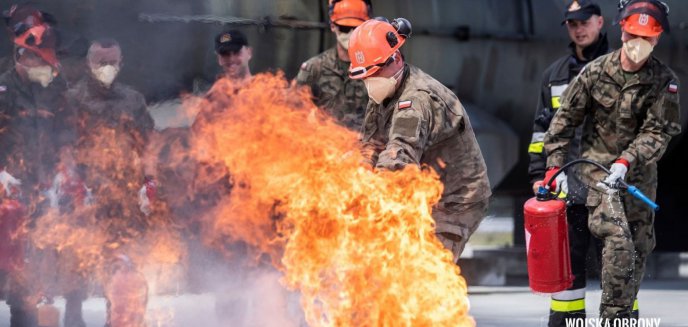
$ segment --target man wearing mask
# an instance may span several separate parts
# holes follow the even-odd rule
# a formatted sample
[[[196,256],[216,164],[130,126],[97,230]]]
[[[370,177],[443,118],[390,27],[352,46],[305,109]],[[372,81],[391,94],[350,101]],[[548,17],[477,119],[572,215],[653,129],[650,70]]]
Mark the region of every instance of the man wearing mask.
[[[609,175],[592,165],[580,166],[580,176],[584,184],[590,187],[586,203],[590,212],[588,223],[591,233],[603,242],[601,281],[602,289],[600,316],[615,325],[617,319],[627,320],[637,318],[638,312],[634,305],[644,272],[647,257],[655,246],[654,224],[654,211],[640,201],[615,189],[617,182],[623,181],[636,186],[653,201],[656,197],[657,177],[657,162],[662,156],[671,138],[680,133],[678,79],[670,69],[651,54],[662,33],[669,31],[668,6],[658,0],[631,0],[622,2],[617,22],[621,25],[623,47],[588,64],[571,83],[563,95],[560,108],[556,113],[545,136],[544,147],[547,154],[548,177],[565,163],[577,126],[584,124],[584,134],[582,138],[582,157],[596,161],[611,168]]]
[[[573,78],[577,76],[587,63],[608,52],[608,45],[606,35],[601,33],[604,23],[600,8],[597,4],[589,0],[572,0],[567,7],[562,24],[566,26],[571,42],[569,46],[571,53],[557,60],[545,70],[534,120],[532,140],[528,150],[530,159],[529,173],[535,194],[545,176],[546,158],[543,147],[544,136],[560,103],[561,95]],[[596,259],[587,257],[589,245],[592,243],[597,253],[600,247],[599,242],[591,235],[587,226],[588,211],[586,207],[587,189],[581,181],[574,166],[567,175],[561,174],[561,182],[562,196],[566,198],[572,271],[574,275],[574,281],[571,288],[563,292],[552,295],[549,320],[549,326],[565,326],[567,318],[585,318],[586,261]],[[580,158],[582,127],[578,127],[569,148],[567,162]]]
[[[401,170],[407,165],[429,166],[436,171],[444,185],[442,198],[433,210],[437,236],[446,248],[452,252],[455,263],[471,235],[485,216],[491,192],[484,160],[476,139],[468,116],[458,98],[446,87],[419,69],[405,62],[399,50],[411,33],[410,23],[406,19],[398,18],[391,23],[380,20],[368,20],[354,30],[350,40],[349,55],[352,60],[348,75],[353,79],[363,80],[370,99],[366,112],[362,133],[363,154],[375,170]]]
[[[110,234],[112,244],[125,244],[137,238],[147,228],[147,221],[152,210],[150,199],[155,191],[155,182],[146,173],[144,166],[147,141],[154,129],[154,121],[148,113],[144,96],[128,86],[117,81],[117,77],[122,67],[122,52],[119,43],[115,40],[106,38],[92,42],[87,55],[87,63],[89,74],[67,92],[68,107],[76,114],[76,126],[74,143],[70,153],[76,164],[76,175],[83,179],[83,184],[91,190],[93,199],[90,204],[95,206],[96,221]],[[84,326],[80,305],[87,295],[83,283],[77,282],[68,283],[76,286],[65,290],[66,305],[64,326]],[[77,279],[89,272],[75,270],[67,273]]]
[[[85,38],[63,29],[59,29],[56,19],[50,14],[40,10],[31,3],[23,3],[21,4],[15,4],[3,12],[3,19],[10,39],[14,38],[30,27],[38,25],[45,25],[51,28],[51,33],[54,34],[57,41],[55,47],[60,64],[60,78],[65,80],[69,86],[82,77],[85,72],[83,62],[88,44]],[[13,68],[14,61],[11,54],[0,59],[0,72],[4,72]]]
[[[45,190],[44,186],[54,173],[55,165],[60,147],[69,140],[69,135],[64,135],[69,117],[69,112],[66,108],[64,99],[65,83],[58,74],[59,63],[55,54],[55,36],[51,28],[44,24],[35,24],[16,31],[14,39],[14,68],[0,76],[0,200],[2,205],[10,203],[10,199],[18,201],[24,209],[21,219],[29,218],[28,226],[32,226],[33,220],[39,216],[44,206],[42,194]],[[7,299],[11,314],[11,326],[34,326],[36,322],[36,304],[34,295],[41,291],[41,280],[33,280],[34,275],[42,273],[32,265],[41,259],[37,256],[28,259],[27,264],[18,265],[12,270],[2,272],[3,281],[9,279],[10,289]],[[24,253],[20,253],[21,262],[24,262]]]
[[[360,131],[362,124],[368,100],[362,81],[349,79],[347,75],[347,71],[351,61],[347,51],[352,30],[369,19],[371,7],[368,1],[360,0],[330,0],[329,9],[330,29],[335,34],[337,41],[336,46],[327,50],[303,63],[296,78],[296,84],[310,86],[313,96],[314,103],[330,114],[341,124],[355,131]]]

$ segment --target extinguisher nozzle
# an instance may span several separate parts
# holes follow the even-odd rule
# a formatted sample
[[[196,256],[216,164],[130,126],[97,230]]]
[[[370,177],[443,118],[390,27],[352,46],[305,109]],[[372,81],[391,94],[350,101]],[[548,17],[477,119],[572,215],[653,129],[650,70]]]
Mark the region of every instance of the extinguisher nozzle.
[[[659,211],[659,207],[655,202],[650,199],[644,194],[636,187],[632,185],[628,185],[627,190],[630,194],[637,198],[645,203],[655,211]]]

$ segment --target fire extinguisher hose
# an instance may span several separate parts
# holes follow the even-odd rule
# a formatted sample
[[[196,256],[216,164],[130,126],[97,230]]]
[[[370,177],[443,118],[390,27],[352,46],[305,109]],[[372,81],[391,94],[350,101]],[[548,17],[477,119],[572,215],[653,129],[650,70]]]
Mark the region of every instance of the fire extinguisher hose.
[[[618,180],[617,185],[609,185],[613,188],[625,190],[633,196],[645,203],[655,211],[659,211],[659,206],[644,194],[636,187],[628,184],[622,180]],[[586,159],[578,159],[570,162],[561,167],[544,185],[550,185],[556,178],[559,174],[566,170],[570,167],[579,164],[590,164],[594,165],[602,170],[608,174],[612,173],[605,167],[599,163],[592,160]]]

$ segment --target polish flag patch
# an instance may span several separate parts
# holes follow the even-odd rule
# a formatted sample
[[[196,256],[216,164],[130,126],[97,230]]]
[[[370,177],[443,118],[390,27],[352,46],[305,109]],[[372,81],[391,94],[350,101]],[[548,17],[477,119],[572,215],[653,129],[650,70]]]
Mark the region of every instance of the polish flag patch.
[[[0,92],[5,92],[7,91],[7,87],[3,85],[0,85]]]
[[[399,108],[399,109],[403,109],[410,108],[412,105],[412,101],[408,100],[404,101],[402,101],[398,102]]]
[[[668,92],[673,93],[677,93],[678,91],[678,85],[674,83],[670,83],[668,87]]]

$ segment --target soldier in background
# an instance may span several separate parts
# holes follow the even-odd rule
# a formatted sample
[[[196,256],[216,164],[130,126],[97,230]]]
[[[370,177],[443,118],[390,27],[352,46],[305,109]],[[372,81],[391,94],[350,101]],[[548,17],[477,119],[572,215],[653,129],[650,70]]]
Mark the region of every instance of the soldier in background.
[[[680,133],[678,79],[675,73],[651,54],[662,33],[669,31],[668,6],[656,0],[625,0],[618,17],[622,32],[622,48],[591,62],[572,82],[564,93],[560,108],[556,113],[544,139],[548,171],[545,178],[555,173],[564,163],[577,127],[585,122],[582,144],[582,158],[591,159],[611,168],[609,175],[593,165],[583,165],[579,171],[584,183],[590,187],[586,203],[590,212],[588,223],[591,233],[604,242],[601,267],[602,296],[599,315],[611,324],[618,325],[617,319],[627,320],[639,317],[636,305],[637,294],[644,272],[646,259],[656,244],[654,229],[654,211],[639,200],[614,189],[619,180],[636,186],[653,201],[656,197],[657,179],[657,162],[663,155],[671,138]]]
[[[468,116],[459,100],[450,90],[418,68],[406,63],[399,50],[411,33],[410,23],[402,17],[390,23],[379,20],[369,20],[354,30],[350,41],[349,56],[354,59],[349,70],[349,77],[363,80],[370,98],[362,131],[363,154],[375,169],[399,170],[408,165],[427,165],[437,172],[444,186],[442,198],[433,210],[437,236],[446,248],[452,252],[454,261],[458,260],[467,242],[485,216],[491,191],[484,160],[476,139]]]
[[[330,29],[335,34],[337,41],[336,46],[327,50],[303,63],[295,80],[297,84],[310,86],[314,103],[330,114],[341,124],[355,131],[360,131],[363,121],[368,100],[364,85],[361,81],[348,78],[347,71],[351,61],[347,51],[352,30],[370,18],[371,7],[368,1],[360,0],[330,0],[329,9]]]
[[[608,52],[608,44],[606,34],[601,33],[604,23],[599,6],[588,0],[572,0],[568,6],[562,24],[566,25],[571,42],[569,46],[571,53],[557,60],[544,71],[538,104],[535,114],[532,139],[528,150],[530,159],[529,173],[535,194],[544,178],[547,157],[544,151],[544,136],[556,111],[560,106],[561,95],[573,78],[575,78],[587,63]],[[588,210],[586,206],[587,190],[576,170],[579,167],[573,166],[570,174],[561,174],[560,180],[567,180],[562,186],[562,195],[566,198],[572,273],[575,279],[570,289],[552,295],[549,320],[549,326],[565,326],[567,318],[585,318],[586,262],[594,262],[596,257],[587,255],[591,243],[598,257],[601,247],[598,240],[591,235],[587,225]],[[567,162],[580,158],[582,128],[578,126],[568,152]]]
[[[75,114],[75,132],[71,156],[76,164],[77,174],[86,186],[91,190],[96,221],[110,236],[108,242],[122,246],[138,238],[148,227],[153,208],[151,203],[156,191],[155,181],[147,173],[145,165],[146,149],[149,137],[154,131],[154,122],[147,110],[144,96],[116,79],[122,66],[123,55],[117,40],[105,38],[94,41],[89,48],[87,57],[88,75],[67,92],[68,105]],[[82,316],[81,304],[86,297],[87,275],[93,272],[79,270],[78,259],[75,265],[68,266],[64,274],[68,280],[64,282],[66,305],[64,323],[65,327],[78,327],[85,326]],[[69,258],[62,258],[66,264]]]

